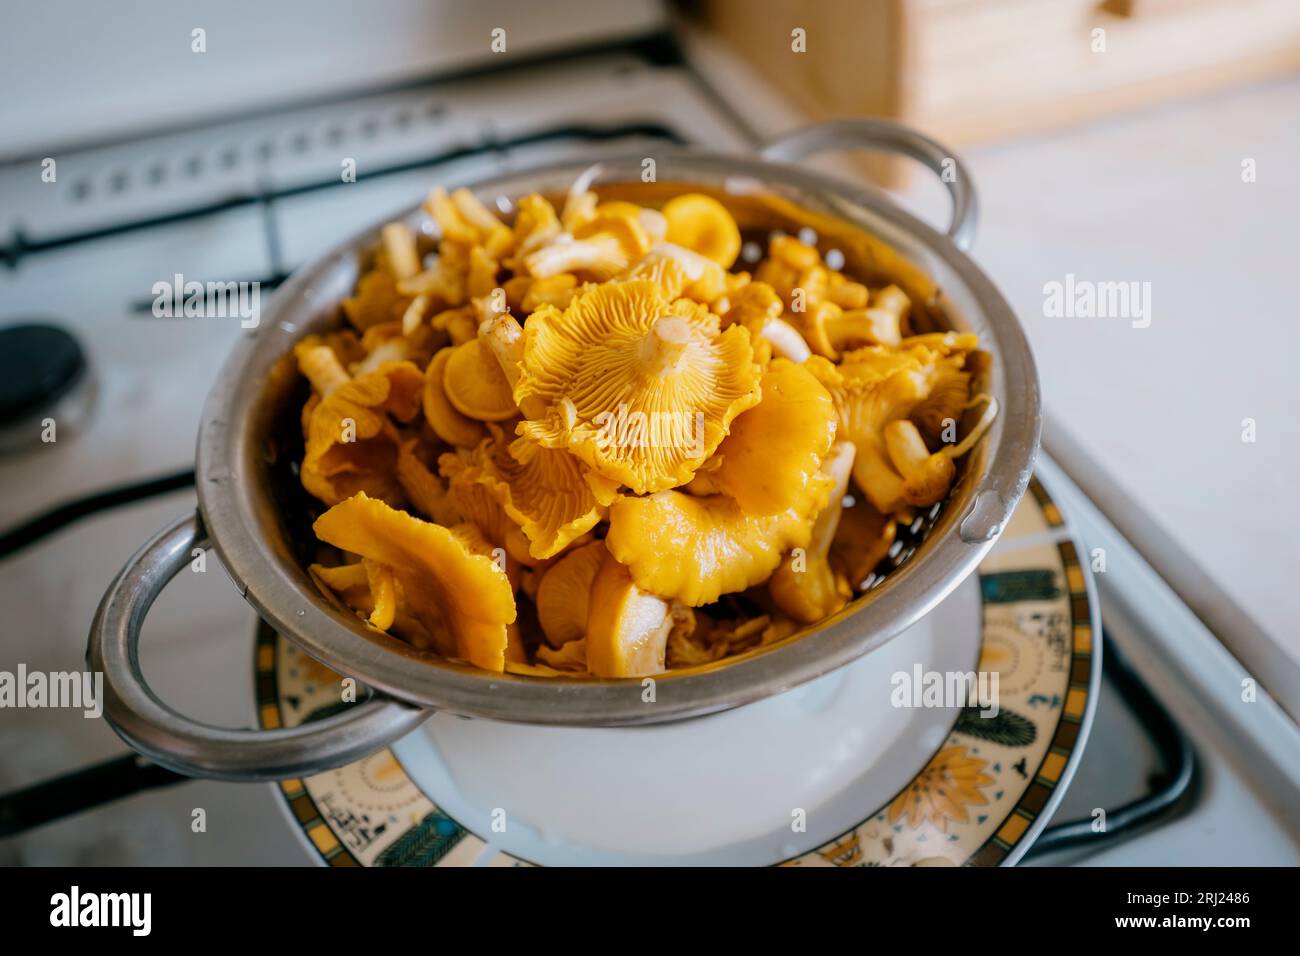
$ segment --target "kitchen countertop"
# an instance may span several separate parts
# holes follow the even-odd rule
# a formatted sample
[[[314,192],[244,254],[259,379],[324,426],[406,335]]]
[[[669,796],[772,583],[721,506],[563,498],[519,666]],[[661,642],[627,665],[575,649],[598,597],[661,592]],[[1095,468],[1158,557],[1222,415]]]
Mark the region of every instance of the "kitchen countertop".
[[[1293,491],[1300,464],[1300,418],[1291,410],[1300,393],[1288,332],[1300,318],[1293,287],[1300,270],[1300,179],[1294,172],[1300,149],[1300,76],[1114,116],[1056,132],[960,150],[980,193],[979,229],[972,256],[993,279],[1024,323],[1037,359],[1047,413],[1109,476],[1118,491],[1147,513],[1300,667],[1300,591],[1293,579],[1300,562],[1300,506]],[[699,31],[687,31],[685,44],[696,67],[763,139],[808,122],[723,44]],[[1149,319],[1048,317],[1045,285],[1077,281],[1149,283]],[[901,191],[902,203],[932,223],[945,222],[950,204],[938,180],[919,170]],[[1243,160],[1254,160],[1255,182],[1243,182]],[[1254,420],[1255,442],[1243,442],[1244,419]]]
[[[1300,509],[1294,491],[1300,459],[1300,420],[1293,411],[1300,389],[1291,342],[1300,312],[1293,287],[1300,267],[1300,182],[1293,167],[1300,152],[1300,78],[1109,119],[1047,137],[970,150],[966,155],[982,200],[980,233],[974,253],[1020,315],[1034,347],[1048,411],[1144,510],[1299,662],[1300,590],[1293,579],[1300,560]],[[1045,315],[1044,285],[1067,277],[1098,282],[1150,282],[1150,323],[1145,329],[1124,318],[1052,318]],[[1244,159],[1255,160],[1256,182],[1242,181]],[[1244,419],[1255,420],[1255,442],[1243,441]]]

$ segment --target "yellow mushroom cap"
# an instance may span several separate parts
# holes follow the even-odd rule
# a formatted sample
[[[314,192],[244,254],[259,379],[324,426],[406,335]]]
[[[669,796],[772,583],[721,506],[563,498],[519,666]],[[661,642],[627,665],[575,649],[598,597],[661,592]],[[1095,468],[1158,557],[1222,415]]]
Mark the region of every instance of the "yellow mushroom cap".
[[[451,445],[459,447],[475,447],[485,436],[485,430],[480,422],[462,414],[453,406],[447,397],[444,385],[446,365],[454,349],[444,348],[435,354],[426,370],[422,401],[425,418],[431,428],[439,438]]]
[[[574,238],[578,240],[587,239],[597,235],[608,235],[614,237],[628,262],[636,262],[650,249],[651,240],[640,220],[640,208],[635,206],[637,212],[633,213],[619,207],[602,206],[597,208],[595,218],[574,230]]]
[[[304,489],[327,504],[334,504],[361,489],[388,500],[401,501],[401,491],[392,474],[398,451],[398,435],[389,414],[401,421],[410,421],[419,410],[425,377],[413,363],[403,361],[382,363],[377,370],[337,386],[314,406],[307,421],[304,459],[300,471]]]
[[[577,281],[574,275],[567,273],[559,273],[544,279],[532,280],[522,300],[521,309],[524,313],[531,313],[545,305],[550,305],[562,310],[569,305],[577,289]]]
[[[331,567],[313,563],[307,571],[322,593],[336,605],[360,612],[368,618],[374,610],[375,603],[371,590],[370,578],[362,561]]]
[[[363,558],[362,564],[365,571],[373,602],[373,609],[368,619],[369,624],[379,630],[387,630],[392,627],[395,619],[397,607],[396,579],[393,570],[386,565]]]
[[[860,587],[877,566],[886,556],[896,537],[898,524],[893,517],[884,515],[872,506],[868,500],[858,497],[852,505],[843,509],[831,550],[832,560],[838,569],[842,570],[851,586]]]
[[[851,442],[836,442],[824,461],[820,472],[834,481],[827,502],[816,518],[807,548],[787,556],[768,582],[768,591],[778,608],[794,620],[807,624],[816,622],[836,612],[845,605],[852,592],[848,582],[831,564],[828,558],[840,519],[856,450]]]
[[[966,353],[960,352],[941,358],[936,364],[936,374],[928,397],[914,408],[909,416],[926,438],[933,442],[946,441],[955,442],[955,426],[961,419],[971,401],[971,372],[965,370]]]
[[[757,515],[773,514],[788,508],[802,497],[834,442],[837,424],[835,406],[826,388],[801,365],[782,359],[773,360],[761,381],[762,401],[733,420],[729,436],[720,444],[716,454],[722,461],[711,476],[718,489],[734,498],[744,511]]]
[[[768,581],[768,589],[773,601],[782,612],[801,624],[811,624],[820,621],[843,608],[852,594],[849,584],[832,566],[828,560],[811,560],[800,570],[792,560],[786,559]]]
[[[545,307],[532,315],[524,329],[524,353],[515,398],[520,407],[546,407],[545,417],[523,422],[518,432],[546,447],[566,447],[603,477],[643,494],[684,484],[717,447],[736,415],[759,402],[759,370],[753,363],[747,331],[737,326],[720,332],[717,318],[702,306],[685,300],[670,301],[656,284],[648,281],[631,281],[594,287],[576,297],[565,312]]]
[[[891,513],[903,505],[903,480],[889,461],[884,445],[883,429],[889,422],[905,417],[928,396],[935,374],[935,353],[924,347],[905,349],[869,347],[847,353],[839,367],[816,355],[803,365],[827,387],[835,403],[839,425],[838,438],[853,442],[858,452],[852,469],[855,482],[876,508],[883,513]]]
[[[509,557],[522,564],[531,566],[537,563],[529,553],[530,543],[517,523],[509,517],[483,478],[483,471],[479,464],[471,464],[477,456],[475,451],[459,454],[443,454],[438,461],[440,475],[448,481],[448,490],[456,507],[467,521],[477,525],[489,541],[498,546],[504,547]]]
[[[667,222],[667,241],[694,251],[716,262],[725,269],[730,269],[741,249],[741,235],[734,219],[722,203],[707,195],[692,193],[677,196],[670,200],[662,209]]]
[[[560,221],[552,205],[541,195],[533,193],[518,201],[514,225],[515,251],[517,257],[508,264],[517,273],[522,272],[522,260],[526,255],[554,239],[561,231]]]
[[[535,603],[540,625],[548,643],[555,648],[585,637],[591,589],[596,574],[609,553],[602,541],[594,541],[569,551],[545,571],[539,584]]]
[[[361,276],[354,295],[343,301],[342,309],[349,322],[358,330],[363,331],[374,325],[401,320],[411,301],[411,297],[398,291],[398,282],[387,272],[375,270]]]
[[[449,526],[459,523],[463,518],[447,487],[421,456],[421,442],[415,437],[401,442],[396,467],[396,477],[413,508],[436,523]]]
[[[405,296],[426,296],[429,303],[436,302],[445,307],[456,307],[464,304],[467,294],[467,279],[473,247],[456,241],[444,240],[439,243],[437,260],[431,268],[408,278],[398,281],[397,290]]]
[[[455,409],[465,416],[482,421],[498,422],[514,417],[518,414],[509,383],[498,360],[487,343],[479,336],[452,349],[443,371],[443,386],[447,398]]]
[[[736,292],[725,317],[727,323],[739,323],[751,327],[751,332],[760,327],[769,320],[780,318],[784,310],[784,304],[778,294],[767,282],[752,281]]]
[[[445,627],[455,638],[458,655],[476,666],[498,672],[503,671],[507,641],[506,627],[516,619],[514,597],[507,577],[490,558],[472,553],[452,531],[394,509],[361,493],[334,506],[317,520],[312,528],[320,539],[339,548],[390,567],[421,618],[432,618],[430,625]]]
[[[567,673],[583,675],[589,673],[586,655],[586,639],[570,640],[558,648],[542,645],[537,648],[537,659],[539,664],[560,673]]]
[[[637,585],[646,591],[693,606],[711,603],[723,594],[735,592],[765,581],[779,564],[784,553],[794,547],[806,547],[811,539],[813,518],[825,506],[833,481],[820,473],[812,478],[801,501],[777,514],[762,516],[748,514],[734,499],[725,495],[696,496],[676,491],[664,491],[644,497],[621,496],[610,507],[610,526],[605,542],[612,554],[628,567]]]
[[[583,463],[563,449],[545,448],[525,438],[519,438],[507,446],[498,435],[479,446],[472,458],[472,465],[477,466],[479,481],[486,485],[509,517],[518,525],[529,540],[529,553],[532,558],[542,560],[556,555],[573,541],[593,528],[604,516],[604,507],[616,496],[617,484],[590,473]]]
[[[664,672],[667,639],[673,623],[669,603],[639,588],[626,568],[607,553],[593,580],[589,603],[585,645],[588,669],[596,676],[609,678],[645,676]]]
[[[482,246],[488,254],[497,259],[510,251],[514,241],[514,235],[469,189],[461,188],[448,195],[443,187],[436,187],[425,200],[425,209],[437,222],[443,238],[468,246]]]
[[[624,279],[650,279],[665,287],[672,298],[680,296],[704,303],[714,303],[727,293],[727,272],[716,262],[687,248],[666,241],[650,249],[625,275]]]

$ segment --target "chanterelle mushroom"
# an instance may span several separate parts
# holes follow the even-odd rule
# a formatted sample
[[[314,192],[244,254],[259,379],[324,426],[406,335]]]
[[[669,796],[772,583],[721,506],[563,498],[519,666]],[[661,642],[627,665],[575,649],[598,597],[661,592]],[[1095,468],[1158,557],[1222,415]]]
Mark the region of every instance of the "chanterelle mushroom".
[[[461,188],[448,195],[445,189],[437,186],[425,200],[425,209],[436,221],[444,238],[469,247],[480,245],[494,258],[500,258],[511,250],[514,242],[514,232],[503,223],[467,189]]]
[[[455,506],[467,521],[479,527],[488,541],[505,549],[510,558],[522,564],[531,565],[536,563],[529,552],[530,542],[516,522],[508,516],[497,498],[484,480],[482,468],[470,462],[476,457],[475,451],[465,451],[458,454],[445,453],[438,460],[439,473],[448,483],[448,491]]]
[[[664,287],[670,298],[685,297],[701,303],[714,303],[727,292],[727,272],[716,262],[701,254],[669,242],[662,242],[651,248],[627,273],[626,279],[651,279]]]
[[[621,496],[610,506],[610,526],[605,542],[612,554],[629,567],[633,579],[643,590],[693,606],[711,603],[723,594],[735,592],[763,582],[779,564],[783,554],[794,547],[806,547],[811,536],[813,518],[825,506],[833,481],[823,474],[814,475],[798,501],[779,513],[763,516],[749,514],[732,497],[722,494],[699,496],[677,491],[663,491],[644,497]]]
[[[483,425],[477,420],[461,414],[451,403],[447,397],[444,384],[446,365],[452,353],[451,349],[444,348],[435,354],[426,370],[422,404],[426,421],[438,437],[449,444],[460,447],[473,447],[486,436]]]
[[[471,456],[470,463],[476,479],[487,487],[510,518],[517,523],[529,540],[529,555],[538,560],[552,557],[596,525],[617,493],[617,484],[590,473],[584,464],[564,449],[546,448],[526,438],[519,438],[507,445],[498,430],[494,437],[482,443]]]
[[[663,208],[663,214],[667,221],[667,240],[671,243],[687,248],[716,262],[725,269],[732,267],[741,247],[741,237],[735,221],[725,206],[711,197],[696,192],[673,197]]]
[[[856,449],[850,442],[837,442],[824,463],[821,471],[835,481],[827,503],[818,516],[807,548],[786,558],[768,581],[768,591],[778,607],[792,618],[802,623],[813,623],[836,612],[845,605],[852,592],[850,585],[830,566],[829,553],[839,523]]]
[[[905,417],[928,395],[932,382],[933,354],[923,348],[907,350],[867,348],[849,354],[841,365],[835,366],[820,357],[811,358],[805,365],[827,388],[834,400],[839,420],[838,438],[853,442],[857,450],[853,471],[855,483],[882,514],[894,511],[902,504],[902,481],[889,462],[884,446],[883,429],[890,421]]]
[[[825,216],[789,209],[778,231],[736,267],[744,235],[723,193],[645,191],[663,211],[620,198],[636,189],[597,190],[598,164],[576,178],[560,206],[535,193],[521,198],[434,189],[424,206],[436,223],[388,223],[343,310],[348,326],[306,338],[296,349],[299,370],[313,386],[301,416],[307,448],[300,467],[304,487],[334,507],[317,523],[321,540],[346,549],[342,566],[310,565],[311,577],[336,604],[416,647],[533,679],[572,673],[619,678],[703,665],[784,639],[868,589],[911,553],[892,548],[896,533],[955,482],[955,464],[993,420],[997,404],[978,394],[992,361],[969,332],[911,335],[913,294],[893,285],[869,287],[842,268],[884,277],[892,264]]]
[[[360,493],[332,507],[315,522],[313,529],[321,540],[391,569],[413,614],[433,630],[445,630],[454,637],[457,655],[483,669],[501,672],[504,668],[508,626],[515,621],[516,611],[511,585],[499,566],[488,557],[472,553],[450,529],[421,520]]]
[[[334,504],[361,489],[398,504],[403,496],[392,472],[397,460],[399,437],[390,416],[405,423],[419,412],[425,377],[411,362],[384,362],[374,371],[353,380],[336,368],[328,372],[323,369],[321,346],[299,346],[299,359],[327,389],[306,418],[305,452],[300,472],[304,489],[327,504]]]
[[[758,405],[735,418],[730,433],[716,451],[721,464],[709,475],[716,487],[736,500],[743,510],[756,515],[773,514],[788,508],[802,497],[834,441],[837,422],[835,408],[829,393],[805,367],[783,359],[774,360],[761,379],[762,399]]]
[[[741,324],[749,330],[752,338],[764,340],[770,344],[773,354],[800,363],[808,359],[812,353],[807,342],[799,330],[782,318],[784,303],[771,286],[763,282],[751,282],[739,291],[725,316],[725,322]]]
[[[535,193],[520,199],[514,225],[515,258],[506,263],[517,273],[524,272],[523,263],[524,257],[553,240],[561,231],[561,226],[553,206],[543,197]]]
[[[543,574],[535,602],[540,625],[548,643],[556,648],[585,636],[592,584],[597,572],[609,554],[602,541],[594,541],[570,551],[548,568]]]
[[[642,495],[684,484],[717,447],[736,415],[759,402],[759,369],[754,365],[747,332],[738,326],[720,332],[718,318],[703,306],[686,300],[670,301],[654,282],[637,280],[594,287],[576,297],[564,312],[545,306],[531,316],[524,328],[524,351],[514,397],[520,408],[546,408],[544,416],[522,422],[519,433],[548,448],[567,448],[599,474]]]
[[[884,428],[884,439],[890,460],[902,477],[901,495],[905,503],[919,507],[934,504],[945,496],[955,476],[955,460],[965,454],[991,424],[997,412],[996,402],[990,399],[983,415],[961,442],[945,445],[935,452],[930,452],[916,425],[907,418],[891,422]]]
[[[589,670],[598,677],[636,677],[657,674],[664,670],[667,641],[673,622],[669,603],[653,594],[645,592],[636,585],[628,569],[607,553],[592,582],[586,631],[586,657]]]
[[[496,422],[515,417],[518,413],[508,380],[488,343],[482,337],[476,337],[452,349],[443,371],[443,385],[446,396],[455,409],[467,417],[481,421]]]

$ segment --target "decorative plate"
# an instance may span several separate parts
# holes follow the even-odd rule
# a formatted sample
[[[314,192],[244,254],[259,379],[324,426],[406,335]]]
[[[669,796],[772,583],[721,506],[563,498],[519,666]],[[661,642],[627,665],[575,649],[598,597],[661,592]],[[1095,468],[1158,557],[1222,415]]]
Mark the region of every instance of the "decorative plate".
[[[889,865],[1008,865],[1018,860],[1050,817],[1081,755],[1094,708],[1100,674],[1099,617],[1091,580],[1059,510],[1036,478],[999,541],[971,580],[912,630],[856,664],[776,698],[713,717],[655,728],[589,730],[514,726],[439,714],[395,746],[337,770],[277,784],[294,825],[325,864],[337,866],[420,866],[642,863],[703,863],[866,866]],[[341,708],[336,675],[262,624],[256,644],[258,718],[264,728],[293,726]],[[997,712],[977,704],[906,709],[881,703],[914,666],[917,674],[974,671],[997,678]]]

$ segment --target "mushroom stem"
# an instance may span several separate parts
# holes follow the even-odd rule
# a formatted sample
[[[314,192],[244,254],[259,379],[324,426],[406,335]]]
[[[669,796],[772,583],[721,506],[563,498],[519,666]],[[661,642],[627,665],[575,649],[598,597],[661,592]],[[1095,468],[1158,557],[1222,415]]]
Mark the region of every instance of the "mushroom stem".
[[[513,390],[520,376],[519,364],[523,356],[522,328],[516,319],[508,313],[493,313],[479,324],[478,335],[487,345],[499,363],[506,378]]]
[[[887,425],[884,432],[885,441],[889,458],[904,478],[903,496],[908,503],[918,506],[925,506],[937,502],[947,492],[956,472],[953,460],[943,450],[933,453],[929,451],[915,424],[907,419],[899,419]]]
[[[323,344],[309,348],[302,349],[298,356],[300,370],[320,395],[325,396],[349,381],[351,377],[343,367],[333,349]]]
[[[961,442],[955,445],[945,446],[941,451],[952,459],[956,459],[965,455],[988,429],[996,417],[999,410],[998,402],[992,395],[983,394],[975,396],[967,405],[968,409],[978,404],[985,403],[986,407],[980,418]]]
[[[641,346],[641,360],[644,371],[651,377],[661,378],[676,370],[690,344],[691,332],[689,324],[680,316],[670,315],[657,318],[650,331],[643,340]]]
[[[381,231],[381,240],[388,259],[388,264],[394,278],[398,280],[410,279],[421,271],[421,265],[418,253],[416,235],[405,222],[393,222],[385,225]]]
[[[819,514],[814,524],[812,537],[809,547],[809,552],[823,559],[828,553],[838,527],[843,509],[843,503],[856,455],[856,447],[850,442],[837,442],[831,449],[823,462],[820,470],[834,481],[827,504]]]
[[[768,318],[762,325],[758,334],[770,342],[774,354],[798,363],[806,361],[812,353],[803,337],[793,326],[779,318]]]
[[[864,436],[857,443],[858,454],[854,462],[853,473],[854,480],[874,507],[883,514],[889,514],[897,510],[903,503],[903,480],[891,464],[885,450],[883,441],[876,435]]]
[[[855,446],[850,442],[839,442],[833,446],[822,463],[820,471],[834,482],[829,499],[815,520],[810,541],[803,558],[803,565],[795,563],[793,555],[785,560],[769,580],[769,593],[778,607],[795,620],[804,623],[812,623],[834,613],[844,606],[851,592],[829,563],[828,555],[843,512],[843,502],[856,454]]]

